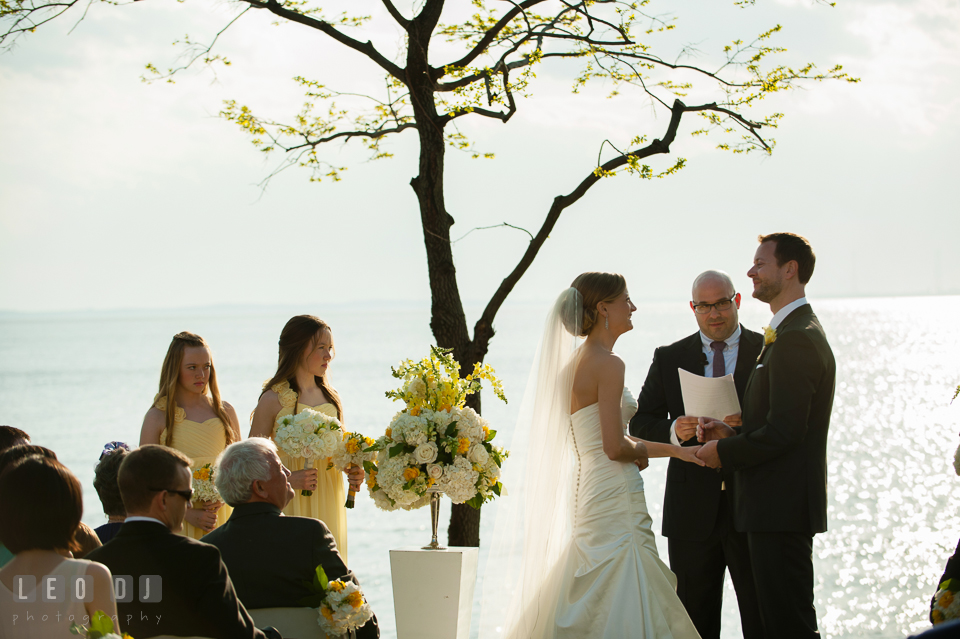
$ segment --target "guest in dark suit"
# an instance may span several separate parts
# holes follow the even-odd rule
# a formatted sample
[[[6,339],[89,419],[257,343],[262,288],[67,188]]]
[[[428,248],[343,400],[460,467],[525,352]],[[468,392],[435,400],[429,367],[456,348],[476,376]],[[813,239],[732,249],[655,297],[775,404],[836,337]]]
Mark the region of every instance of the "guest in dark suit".
[[[258,630],[236,595],[232,582],[216,548],[177,534],[192,495],[190,459],[178,451],[160,445],[145,445],[127,454],[120,467],[118,481],[127,516],[119,532],[110,542],[89,554],[87,558],[105,564],[116,576],[131,575],[133,584],[127,584],[132,600],[127,603],[121,602],[122,592],[117,592],[119,617],[124,629],[138,639],[148,639],[159,635],[200,636],[218,639],[249,639],[280,638],[274,629]],[[158,576],[161,581],[152,580],[148,586],[140,581],[145,576]]]
[[[227,446],[219,459],[215,475],[217,487],[224,501],[235,509],[226,523],[204,537],[204,541],[216,546],[232,575],[238,596],[247,609],[303,606],[302,600],[312,593],[303,583],[312,581],[316,566],[321,565],[330,580],[341,579],[359,583],[356,577],[345,565],[330,531],[323,522],[310,518],[281,516],[281,511],[295,495],[289,481],[290,471],[283,466],[277,454],[274,442],[266,438],[255,437]],[[380,636],[375,617],[356,631],[358,639],[373,639]]]
[[[748,272],[754,283],[753,297],[768,303],[774,315],[765,334],[765,345],[744,393],[742,427],[735,430],[722,422],[707,422],[697,435],[706,442],[697,454],[710,465],[735,471],[734,512],[736,529],[746,533],[766,637],[819,637],[813,593],[814,579],[812,556],[813,535],[827,530],[826,447],[835,386],[836,363],[824,332],[804,295],[815,265],[815,255],[806,239],[791,233],[761,235],[753,266]]]
[[[703,639],[720,639],[722,598],[725,572],[728,568],[737,594],[744,639],[762,639],[763,634],[745,534],[735,531],[729,498],[731,485],[716,470],[671,459],[667,472],[662,533],[668,540],[670,567],[677,577],[677,593]],[[733,373],[738,396],[742,400],[747,381],[762,347],[762,335],[738,325],[740,297],[728,275],[717,271],[706,271],[694,280],[690,305],[700,328],[698,332],[672,344],[656,349],[648,374],[638,398],[639,409],[629,424],[631,434],[642,439],[678,445],[696,445],[697,416],[687,415],[683,403],[678,368],[707,377],[720,377]],[[726,423],[739,425],[740,415],[731,415],[724,418]]]

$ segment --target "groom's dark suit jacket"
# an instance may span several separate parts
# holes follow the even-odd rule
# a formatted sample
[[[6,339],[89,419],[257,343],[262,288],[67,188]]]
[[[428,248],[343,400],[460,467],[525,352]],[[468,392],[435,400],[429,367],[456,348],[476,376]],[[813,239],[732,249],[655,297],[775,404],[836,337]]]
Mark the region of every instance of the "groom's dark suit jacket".
[[[836,363],[822,327],[808,303],[792,311],[777,328],[775,341],[764,348],[747,386],[743,403],[743,425],[739,435],[718,441],[718,453],[724,469],[737,471],[733,496],[736,529],[745,532],[784,532],[816,534],[827,530],[827,480],[826,447],[835,386]]]
[[[86,559],[106,565],[114,576],[127,575],[134,577],[133,602],[127,603],[117,602],[119,618],[123,631],[139,639],[148,639],[157,635],[199,636],[217,639],[248,639],[281,638],[273,628],[265,632],[254,627],[253,621],[238,599],[229,575],[215,547],[171,532],[164,524],[146,521],[125,522],[113,540],[87,554]],[[159,575],[162,580],[161,601],[153,603],[141,603],[138,583],[140,575]]]
[[[313,518],[281,516],[280,508],[268,503],[249,503],[236,506],[227,522],[205,536],[204,541],[217,547],[232,576],[239,598],[247,609],[303,606],[299,601],[312,593],[303,582],[311,582],[317,565],[322,565],[329,580],[341,579],[352,581],[359,585],[357,578],[345,565],[332,534],[324,523]],[[357,630],[357,639],[374,639],[380,636],[376,616]]]
[[[666,346],[656,349],[652,363],[638,399],[639,408],[629,425],[631,435],[647,440],[670,444],[670,426],[676,418],[685,414],[677,368],[699,375],[704,375],[703,344],[699,332]],[[672,458],[668,465],[663,516],[663,536],[692,541],[703,541],[712,533],[717,519],[723,476],[712,469],[698,466]],[[738,396],[742,403],[747,382],[763,344],[763,335],[742,327],[734,378]],[[699,445],[695,437],[682,443],[688,446]]]

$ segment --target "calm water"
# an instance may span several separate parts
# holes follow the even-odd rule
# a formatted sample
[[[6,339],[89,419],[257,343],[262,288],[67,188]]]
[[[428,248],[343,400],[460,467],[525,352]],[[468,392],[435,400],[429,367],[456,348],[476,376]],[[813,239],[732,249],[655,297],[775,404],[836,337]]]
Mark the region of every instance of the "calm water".
[[[960,337],[946,322],[960,311],[959,297],[813,300],[838,361],[838,383],[829,447],[829,531],[815,539],[816,605],[824,637],[900,637],[926,627],[927,605],[935,582],[960,535],[959,479],[952,468],[960,411],[948,401],[960,378]],[[28,430],[35,443],[53,448],[85,485],[85,522],[97,526],[105,520],[92,484],[93,468],[104,443],[118,438],[136,445],[141,421],[156,391],[160,365],[171,335],[183,329],[197,332],[211,342],[223,397],[235,406],[243,421],[255,405],[262,382],[274,372],[278,333],[288,317],[301,311],[319,314],[333,326],[338,354],[333,366],[333,382],[343,396],[347,425],[368,435],[379,436],[398,407],[383,396],[394,384],[388,368],[403,358],[422,356],[431,342],[426,309],[372,306],[365,308],[287,308],[0,316],[0,422]],[[429,542],[428,511],[383,513],[363,493],[349,516],[349,564],[360,577],[386,637],[395,636],[388,549]],[[488,360],[502,377],[511,404],[504,406],[485,393],[484,414],[500,432],[501,443],[509,443],[547,304],[509,307],[501,312]],[[627,384],[638,394],[654,348],[692,333],[696,326],[688,308],[663,304],[642,306],[634,316],[635,330],[620,339],[617,349],[627,362]],[[666,461],[654,461],[644,473],[649,505],[659,534]],[[724,610],[724,637],[740,637],[734,593],[728,582]],[[741,312],[742,321],[753,329],[768,322],[766,308],[750,300]],[[490,539],[496,508],[485,510],[480,542]],[[440,517],[444,529],[449,516],[447,502]],[[666,558],[666,541],[659,538],[661,553]]]

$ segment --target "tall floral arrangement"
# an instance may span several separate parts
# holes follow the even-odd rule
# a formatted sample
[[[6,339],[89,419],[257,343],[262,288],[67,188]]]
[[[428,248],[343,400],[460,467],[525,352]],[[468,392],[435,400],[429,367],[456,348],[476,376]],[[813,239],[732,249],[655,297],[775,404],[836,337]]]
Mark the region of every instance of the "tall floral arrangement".
[[[386,392],[387,397],[404,402],[405,408],[394,416],[385,434],[370,448],[377,451],[377,461],[365,463],[368,487],[375,504],[384,510],[415,509],[429,503],[429,492],[443,492],[455,503],[466,503],[476,508],[502,493],[501,468],[508,452],[492,443],[496,435],[486,420],[465,404],[468,396],[480,391],[482,379],[488,381],[497,397],[507,402],[501,383],[490,366],[477,364],[471,373],[461,379],[459,366],[448,349],[432,347],[430,355],[417,362],[407,360],[391,370],[393,377],[402,380],[401,388]]]

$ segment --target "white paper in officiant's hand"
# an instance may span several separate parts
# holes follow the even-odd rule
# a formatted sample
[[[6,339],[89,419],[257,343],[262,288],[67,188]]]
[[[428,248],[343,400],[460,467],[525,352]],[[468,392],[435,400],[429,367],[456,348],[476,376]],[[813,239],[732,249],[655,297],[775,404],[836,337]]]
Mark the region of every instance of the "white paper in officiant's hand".
[[[706,417],[722,420],[727,416],[742,413],[738,398],[733,375],[729,374],[719,378],[707,378],[682,369],[678,369],[684,407],[687,416]]]

